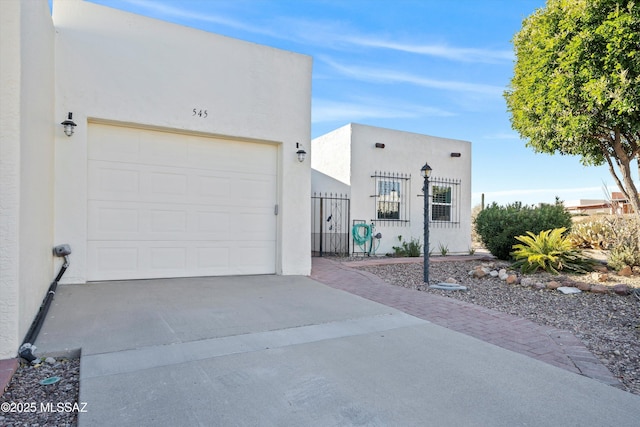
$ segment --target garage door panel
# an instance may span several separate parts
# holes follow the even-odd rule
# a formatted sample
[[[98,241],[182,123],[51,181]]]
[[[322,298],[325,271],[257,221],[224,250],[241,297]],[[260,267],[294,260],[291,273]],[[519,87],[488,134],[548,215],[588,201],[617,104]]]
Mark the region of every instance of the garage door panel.
[[[187,257],[188,247],[179,247],[171,246],[169,247],[153,247],[149,248],[149,255],[150,269],[154,271],[163,270],[186,270],[187,266]]]
[[[91,142],[88,148],[88,159],[98,159],[110,161],[137,161],[140,156],[140,134],[135,132],[131,132],[130,129],[121,127],[111,126],[91,125]]]
[[[275,240],[275,235],[274,230],[270,226],[274,212],[262,212],[248,212],[239,214],[233,218],[232,229],[236,230],[235,234],[235,238],[242,241],[261,240]]]
[[[244,212],[238,207],[221,207],[209,210],[204,210],[197,206],[183,206],[172,204],[160,204],[140,206],[135,202],[123,202],[107,201],[90,203],[89,208],[89,240],[210,240],[214,241],[235,239],[244,227],[254,225],[243,223],[243,217],[252,222],[257,217],[262,217],[261,227],[271,230],[270,238],[275,240],[275,233],[272,226],[273,218],[273,209],[255,208],[256,212]],[[245,215],[256,215],[250,219]]]
[[[149,227],[149,233],[153,234],[156,233],[181,233],[183,234],[188,232],[188,212],[172,210],[155,209],[149,211],[150,216]]]
[[[89,196],[107,198],[115,196],[119,198],[128,193],[133,197],[137,197],[139,193],[140,181],[140,171],[131,168],[117,167],[110,163],[102,162],[101,163],[90,163],[88,180],[90,184],[90,192]]]
[[[264,269],[267,268],[267,262],[271,262],[271,258],[272,252],[269,247],[263,246],[239,246],[231,249],[230,258],[230,264],[232,265],[233,273],[231,274],[263,274]],[[275,257],[273,257],[273,262],[275,262]]]
[[[239,141],[233,141],[112,126],[91,124],[90,130],[88,212],[88,234],[89,280],[110,280],[161,277],[179,277],[236,274],[271,274],[275,272],[276,222],[274,207],[277,197],[277,149],[273,145]]]
[[[140,233],[140,213],[138,209],[134,208],[129,208],[118,206],[106,206],[89,213],[93,213],[89,220],[89,226],[95,230],[107,235]]]

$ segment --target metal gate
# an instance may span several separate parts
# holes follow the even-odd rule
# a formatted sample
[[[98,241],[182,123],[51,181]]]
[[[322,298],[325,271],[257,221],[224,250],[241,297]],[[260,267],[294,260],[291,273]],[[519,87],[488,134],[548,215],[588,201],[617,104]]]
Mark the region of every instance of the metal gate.
[[[347,256],[349,254],[350,236],[350,201],[347,195],[328,193],[314,193],[311,198],[312,228],[311,242],[312,256],[335,255]]]

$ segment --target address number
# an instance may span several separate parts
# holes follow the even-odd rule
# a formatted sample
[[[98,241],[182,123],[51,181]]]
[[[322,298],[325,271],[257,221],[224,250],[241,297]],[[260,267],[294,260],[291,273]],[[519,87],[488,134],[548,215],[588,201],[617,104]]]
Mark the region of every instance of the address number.
[[[192,111],[192,116],[196,116],[202,118],[206,118],[208,117],[208,113],[207,110],[199,109],[194,108]]]

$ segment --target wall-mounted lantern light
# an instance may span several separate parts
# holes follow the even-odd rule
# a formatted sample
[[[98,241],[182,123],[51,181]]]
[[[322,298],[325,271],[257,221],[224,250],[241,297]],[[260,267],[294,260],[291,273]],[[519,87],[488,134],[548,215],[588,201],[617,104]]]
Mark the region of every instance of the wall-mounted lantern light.
[[[298,161],[300,162],[304,162],[306,154],[307,154],[305,150],[303,149],[301,144],[297,142],[296,144],[296,148],[298,148],[297,153],[296,151]]]
[[[70,112],[69,111],[67,120],[66,120],[60,123],[64,126],[64,133],[69,137],[73,136],[75,126],[77,126],[75,122],[73,122],[72,117],[72,112]]]

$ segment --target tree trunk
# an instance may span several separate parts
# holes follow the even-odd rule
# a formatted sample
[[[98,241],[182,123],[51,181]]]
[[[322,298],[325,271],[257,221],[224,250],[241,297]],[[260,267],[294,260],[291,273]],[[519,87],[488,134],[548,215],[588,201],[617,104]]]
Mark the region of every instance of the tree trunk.
[[[610,158],[607,155],[607,159],[610,167],[610,170],[623,194],[624,194],[634,210],[635,215],[640,216],[640,197],[631,175],[631,169],[630,164],[634,157],[634,155],[629,156],[624,150],[620,140],[620,133],[616,128],[612,142],[612,143],[615,160],[620,170],[622,177],[622,181],[617,177]]]

